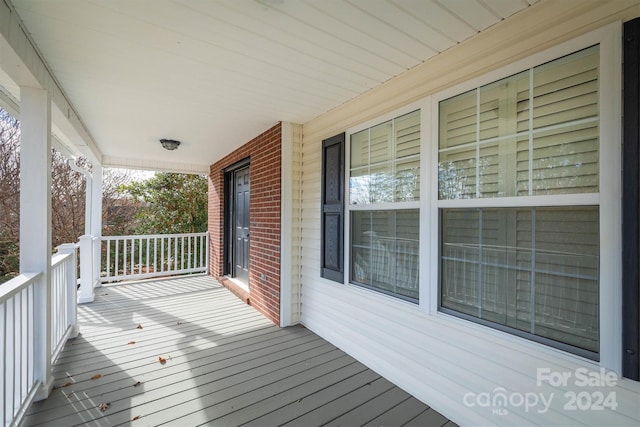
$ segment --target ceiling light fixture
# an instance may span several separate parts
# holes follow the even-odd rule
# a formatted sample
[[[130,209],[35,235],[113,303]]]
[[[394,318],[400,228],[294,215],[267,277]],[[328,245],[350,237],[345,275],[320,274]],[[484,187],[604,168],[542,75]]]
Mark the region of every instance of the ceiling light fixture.
[[[160,143],[162,144],[162,147],[166,149],[171,151],[176,149],[180,146],[181,142],[176,140],[170,139],[160,139]]]

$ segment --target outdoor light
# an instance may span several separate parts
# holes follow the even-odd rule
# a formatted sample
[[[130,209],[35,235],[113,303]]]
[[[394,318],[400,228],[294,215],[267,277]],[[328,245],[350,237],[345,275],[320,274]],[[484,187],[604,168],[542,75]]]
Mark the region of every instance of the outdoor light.
[[[160,142],[165,149],[170,150],[174,150],[178,148],[181,143],[181,142],[176,140],[170,139],[160,139]]]

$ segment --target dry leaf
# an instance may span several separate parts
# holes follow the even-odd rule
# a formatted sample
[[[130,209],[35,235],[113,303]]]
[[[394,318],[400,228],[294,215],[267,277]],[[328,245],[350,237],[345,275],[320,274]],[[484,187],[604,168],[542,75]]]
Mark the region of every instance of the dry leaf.
[[[95,380],[100,378],[104,375],[100,374],[96,374],[92,376],[91,379],[91,380]]]
[[[165,365],[163,364],[167,363],[167,359],[163,358],[165,357],[159,356],[158,357],[158,363],[159,361],[161,365]]]
[[[184,322],[179,321],[178,320],[177,325],[180,325]]]
[[[132,421],[138,420],[140,417],[139,415],[134,417],[133,416]]]
[[[98,406],[99,410],[103,412],[107,410],[111,405],[110,401],[105,403],[102,403]]]
[[[62,388],[67,387],[72,385],[72,382],[68,382],[66,383],[61,387],[64,387]]]
[[[142,325],[140,324],[138,324],[136,328],[139,329],[143,329]]]
[[[129,341],[128,343],[129,345],[136,344],[136,341]]]
[[[67,394],[65,394],[66,398],[69,398],[73,395],[74,391],[71,391]]]
[[[138,381],[132,386],[136,387],[140,385],[142,384],[140,383],[142,382]]]

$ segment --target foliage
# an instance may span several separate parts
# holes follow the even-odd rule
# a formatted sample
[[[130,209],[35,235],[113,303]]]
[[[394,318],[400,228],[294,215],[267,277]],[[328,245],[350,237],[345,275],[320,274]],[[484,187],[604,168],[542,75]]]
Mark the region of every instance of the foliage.
[[[7,112],[0,108],[0,284],[16,275],[19,270],[20,206],[20,123]],[[52,149],[51,165],[52,185],[51,213],[52,227],[52,246],[56,248],[59,244],[77,242],[79,237],[85,233],[85,198],[86,180],[84,175],[71,169],[66,158],[60,153]],[[103,173],[103,223],[108,222],[114,205],[121,204],[118,188],[131,180],[128,172],[105,169]],[[122,234],[129,234],[133,229],[133,214],[127,218],[121,218],[118,227]],[[75,160],[78,166],[91,172],[91,164],[85,159],[81,157]]]
[[[19,269],[19,198],[19,139],[20,135],[19,122],[7,112],[0,108],[0,283],[14,276]]]
[[[128,194],[143,204],[137,211],[136,216],[138,223],[136,229],[137,234],[162,234],[203,232],[207,230],[207,176],[170,173],[157,173],[154,177],[144,181],[131,183],[121,187],[121,192]]]

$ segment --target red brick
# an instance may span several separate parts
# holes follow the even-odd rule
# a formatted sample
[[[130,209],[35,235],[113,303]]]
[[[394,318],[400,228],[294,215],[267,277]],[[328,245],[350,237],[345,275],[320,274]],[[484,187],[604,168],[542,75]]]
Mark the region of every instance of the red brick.
[[[224,257],[223,253],[224,229],[224,169],[246,158],[250,158],[250,179],[251,185],[250,214],[251,236],[250,259],[250,304],[274,323],[279,324],[280,316],[280,243],[281,221],[280,214],[281,202],[281,124],[278,124],[255,138],[217,162],[210,167],[209,218],[211,276],[222,277]],[[266,281],[261,280],[264,274]]]

